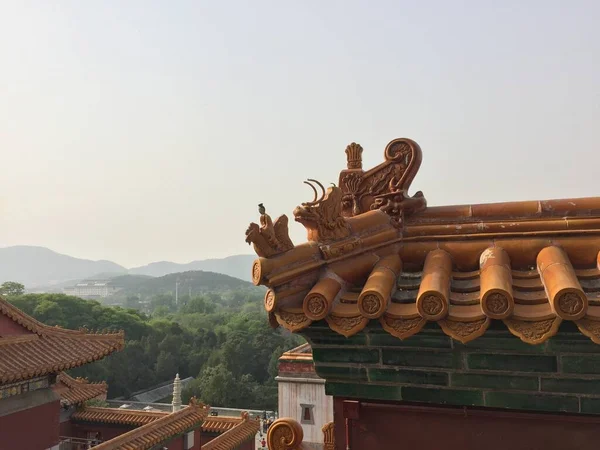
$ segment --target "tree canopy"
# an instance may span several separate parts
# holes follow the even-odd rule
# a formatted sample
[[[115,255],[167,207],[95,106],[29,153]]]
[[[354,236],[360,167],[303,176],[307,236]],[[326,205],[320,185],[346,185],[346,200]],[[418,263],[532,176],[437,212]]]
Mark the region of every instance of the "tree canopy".
[[[177,372],[183,378],[191,376],[197,378],[184,389],[184,401],[194,396],[213,406],[234,407],[253,409],[277,409],[277,388],[274,380],[277,370],[277,359],[283,351],[299,344],[300,338],[285,331],[270,329],[262,304],[262,293],[242,287],[238,289],[208,293],[190,298],[183,296],[176,305],[172,294],[159,294],[149,299],[149,314],[138,311],[143,307],[135,297],[128,298],[127,304],[130,308],[104,306],[98,302],[60,294],[28,294],[13,296],[10,300],[16,306],[44,323],[74,329],[85,327],[91,330],[125,330],[126,348],[102,360],[73,370],[73,375],[86,377],[94,381],[107,380],[109,387],[109,398],[121,397],[128,398],[134,393],[173,379]]]
[[[25,291],[25,286],[21,283],[10,281],[6,281],[0,285],[0,295],[7,296],[7,297],[14,296],[22,295]]]

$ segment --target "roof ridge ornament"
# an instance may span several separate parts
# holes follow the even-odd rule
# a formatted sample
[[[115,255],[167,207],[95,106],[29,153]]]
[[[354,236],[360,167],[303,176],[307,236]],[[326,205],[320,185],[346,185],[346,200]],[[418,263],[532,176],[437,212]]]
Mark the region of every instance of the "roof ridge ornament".
[[[353,142],[346,147],[345,152],[347,156],[347,169],[350,170],[362,169],[362,154],[363,150],[362,146],[354,142]]]
[[[260,225],[251,222],[245,233],[246,237],[245,241],[249,244],[253,244],[254,249],[258,256],[264,257],[268,258],[287,251],[295,247],[289,237],[288,226],[288,219],[286,215],[281,215],[273,222],[270,216],[266,213],[266,209],[263,203],[259,203],[258,208],[260,216]],[[315,199],[317,194],[315,189]]]
[[[346,217],[352,217],[374,209],[380,209],[393,218],[400,228],[403,217],[425,209],[427,205],[423,193],[419,191],[412,198],[408,194],[408,190],[419,169],[422,159],[422,150],[415,141],[405,138],[399,138],[391,141],[386,147],[384,153],[385,162],[365,172],[361,170],[362,164],[358,167],[348,165],[348,169],[340,172],[339,185],[343,192],[342,205],[342,214]],[[348,146],[346,154],[350,154],[348,148],[358,145],[353,143]],[[362,146],[359,150],[362,155]]]

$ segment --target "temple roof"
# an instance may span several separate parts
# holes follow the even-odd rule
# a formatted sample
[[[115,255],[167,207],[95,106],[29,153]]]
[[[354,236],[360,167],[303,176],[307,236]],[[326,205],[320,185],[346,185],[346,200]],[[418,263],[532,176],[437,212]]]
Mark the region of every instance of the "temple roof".
[[[283,361],[304,362],[313,363],[312,350],[310,344],[306,343],[295,348],[285,352],[282,355],[279,359],[279,361]]]
[[[542,343],[557,332],[562,321],[573,321],[583,334],[600,344],[600,197],[573,199],[429,207],[422,192],[409,196],[408,190],[422,161],[421,149],[413,140],[401,138],[390,142],[385,150],[383,163],[367,171],[362,170],[362,147],[353,143],[346,150],[349,166],[340,173],[338,184],[326,189],[315,179],[306,182],[314,192],[314,198],[294,209],[295,220],[307,228],[308,242],[294,246],[287,234],[287,216],[281,216],[274,221],[261,210],[260,226],[252,223],[246,233],[246,241],[252,244],[259,257],[252,266],[252,282],[269,287],[264,299],[270,323],[297,332],[317,321],[325,320],[331,329],[347,337],[357,334],[371,321],[377,321],[389,333],[401,339],[419,332],[427,322],[436,322],[446,334],[464,343],[483,335],[492,320],[502,321],[514,335],[531,344]]]
[[[168,411],[153,411],[98,407],[86,407],[77,411],[71,416],[71,420],[75,422],[87,422],[124,425],[137,427],[142,426],[172,414]],[[223,433],[233,428],[242,422],[244,416],[239,417],[217,416],[207,416],[202,423],[202,432]]]
[[[149,413],[147,423],[132,430],[100,444],[94,448],[98,450],[147,450],[178,435],[191,430],[195,428],[204,421],[210,408],[203,404],[192,401],[190,405],[174,413],[166,413],[161,412],[161,417],[152,419],[153,415]],[[128,413],[133,412],[129,409]]]
[[[76,405],[89,400],[101,397],[106,397],[108,387],[106,383],[107,382],[93,383],[81,378],[74,378],[63,372],[58,375],[56,383],[53,387],[53,389],[60,397],[61,401],[61,405],[66,406]]]
[[[59,372],[83,365],[100,359],[124,347],[124,332],[91,333],[86,330],[75,331],[45,325],[31,317],[0,297],[0,383],[8,383]]]
[[[202,450],[233,450],[237,448],[245,442],[254,439],[254,436],[258,433],[260,426],[260,422],[254,419],[250,419],[247,413],[243,413],[241,421],[227,431],[202,446]]]
[[[97,423],[127,425],[138,427],[157,420],[170,414],[170,412],[164,411],[157,411],[137,410],[101,407],[86,407],[77,411],[71,416],[71,420],[75,422],[92,422]]]

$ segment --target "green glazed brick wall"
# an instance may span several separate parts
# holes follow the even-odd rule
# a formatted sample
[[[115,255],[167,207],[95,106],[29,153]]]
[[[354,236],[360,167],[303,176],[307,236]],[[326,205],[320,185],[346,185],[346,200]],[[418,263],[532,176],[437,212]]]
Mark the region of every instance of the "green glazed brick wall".
[[[600,414],[600,346],[581,334],[573,324],[566,322],[562,324],[558,335],[541,345],[526,344],[508,332],[502,323],[494,323],[485,335],[467,344],[462,344],[446,336],[436,324],[430,324],[418,334],[404,340],[391,336],[374,320],[358,335],[346,338],[332,331],[325,322],[317,322],[301,332],[312,345],[316,371],[326,382],[326,391],[328,395],[376,400],[385,400],[516,409],[521,410]]]

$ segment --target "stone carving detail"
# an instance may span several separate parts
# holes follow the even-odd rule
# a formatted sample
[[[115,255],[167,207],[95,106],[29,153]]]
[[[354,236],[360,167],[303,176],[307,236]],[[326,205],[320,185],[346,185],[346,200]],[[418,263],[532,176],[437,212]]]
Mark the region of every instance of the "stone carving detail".
[[[492,313],[496,315],[501,315],[505,313],[509,308],[509,303],[508,299],[505,294],[499,293],[491,293],[487,298],[486,305],[488,310]]]
[[[289,237],[288,230],[288,219],[286,215],[282,215],[272,222],[271,218],[266,212],[263,203],[259,204],[260,222],[260,226],[255,223],[251,223],[246,231],[246,241],[248,244],[252,243],[256,254],[261,257],[270,257],[284,252],[295,247]]]
[[[467,322],[456,321],[451,319],[445,319],[438,322],[446,334],[463,343],[468,342],[484,334],[490,323],[490,319],[486,317],[478,320]]]
[[[330,245],[322,245],[319,247],[325,259],[330,259],[342,256],[346,254],[350,253],[359,248],[361,244],[361,240],[358,238],[354,238],[352,239],[346,240],[339,243],[335,243]]]
[[[512,318],[503,320],[511,332],[525,342],[532,344],[542,343],[556,333],[561,322],[560,318],[557,317],[539,321],[525,321]]]
[[[345,217],[354,216],[375,209],[380,209],[393,218],[399,228],[401,226],[403,217],[426,208],[426,201],[421,191],[417,192],[413,198],[408,195],[408,189],[418,170],[422,157],[421,149],[414,141],[407,139],[396,139],[388,144],[385,150],[386,162],[367,172],[360,171],[358,167],[343,171],[340,175],[340,186],[343,192],[342,203],[342,213]]]
[[[324,436],[324,441],[323,439],[324,444],[323,449],[326,450],[335,450],[335,433],[334,422],[329,422],[322,427],[322,431]]]
[[[276,298],[275,293],[272,289],[269,289],[265,295],[264,302],[265,308],[267,312],[273,311],[275,308],[275,302]]]
[[[419,317],[406,319],[402,318],[394,318],[384,315],[380,320],[384,328],[391,334],[401,339],[408,337],[418,332],[426,322],[423,318]]]
[[[364,297],[362,304],[362,309],[369,314],[375,314],[380,310],[381,306],[381,301],[378,295],[373,294],[369,294]]]
[[[338,333],[343,335],[347,337],[351,336],[358,332],[362,330],[369,320],[361,316],[345,317],[336,316],[331,314],[326,317],[326,319],[332,329]]]
[[[584,307],[584,303],[580,296],[573,292],[566,292],[559,297],[558,301],[558,305],[560,310],[567,315],[572,316],[576,316],[582,312]]]
[[[428,295],[423,298],[422,308],[425,313],[430,316],[436,316],[441,313],[444,307],[443,301],[439,297],[435,295]]]
[[[296,313],[288,311],[282,310],[278,310],[277,314],[280,320],[280,322],[283,326],[292,331],[296,331],[301,329],[307,326],[311,323],[310,319],[306,317],[304,313]]]
[[[270,450],[298,450],[302,449],[303,431],[301,425],[293,419],[289,418],[281,418],[273,422],[269,428],[267,435],[267,445]]]
[[[308,233],[308,240],[323,243],[340,240],[349,237],[350,233],[350,229],[344,218],[341,214],[341,207],[342,191],[336,186],[329,187],[326,191],[322,184],[315,180],[311,179],[304,182],[314,190],[314,197],[313,201],[303,203],[294,210],[295,220],[304,225]],[[317,190],[312,183],[317,184],[322,192],[321,196],[317,199],[318,195]]]
[[[356,143],[352,143],[347,146],[345,151],[347,156],[347,169],[362,169],[362,157],[363,147]]]
[[[600,321],[593,320],[585,318],[575,321],[579,329],[582,333],[590,338],[595,344],[600,344]]]
[[[329,318],[331,320],[341,329],[345,331],[350,331],[357,326],[362,322],[363,318],[362,316],[348,317],[342,317],[330,315]]]
[[[307,308],[309,312],[315,316],[320,316],[324,312],[327,307],[327,304],[324,298],[320,295],[311,295],[307,301]]]

